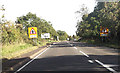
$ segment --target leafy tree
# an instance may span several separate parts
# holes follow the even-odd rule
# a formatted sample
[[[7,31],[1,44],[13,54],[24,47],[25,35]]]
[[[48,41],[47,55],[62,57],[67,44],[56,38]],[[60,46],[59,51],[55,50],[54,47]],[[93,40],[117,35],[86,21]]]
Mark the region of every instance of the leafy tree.
[[[55,38],[53,39],[57,39],[56,36],[58,35],[54,28],[51,26],[50,22],[45,21],[47,20],[41,19],[40,18],[35,15],[37,14],[33,14],[29,12],[27,15],[23,16],[17,18],[16,24],[14,24],[8,21],[3,23],[2,26],[2,35],[1,33],[2,37],[2,41],[3,45],[6,44],[11,44],[23,42],[29,43],[35,45],[35,43],[33,43],[33,40],[29,39],[27,35],[28,27],[37,27],[38,31],[38,37],[37,41],[39,42],[42,41],[41,38],[41,33],[50,33],[51,35],[51,37]]]
[[[21,24],[23,24],[23,27],[25,27],[25,31],[27,32],[28,27],[37,27],[38,31],[38,36],[40,39],[41,33],[50,33],[51,34],[51,38],[52,36],[55,40],[57,38],[55,38],[57,35],[57,33],[50,23],[50,20],[48,23],[47,21],[36,16],[36,14],[32,14],[30,11],[28,14],[24,16],[18,17],[16,23]]]
[[[93,12],[89,14],[84,14],[82,17],[82,21],[78,22],[77,25],[77,29],[76,34],[81,37],[90,38],[91,38],[95,39],[100,37],[100,28],[101,26],[104,27],[108,28],[110,32],[109,39],[120,40],[120,34],[119,36],[120,32],[120,28],[119,30],[120,26],[120,7],[119,9],[120,5],[120,2],[98,2],[98,3]]]
[[[62,40],[67,40],[68,36],[68,34],[64,31],[58,30],[57,32],[59,36],[59,39]]]

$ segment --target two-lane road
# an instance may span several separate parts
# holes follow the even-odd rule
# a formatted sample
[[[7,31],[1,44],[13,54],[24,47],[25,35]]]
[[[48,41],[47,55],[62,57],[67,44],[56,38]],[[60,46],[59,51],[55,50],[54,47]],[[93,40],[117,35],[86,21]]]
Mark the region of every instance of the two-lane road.
[[[108,49],[104,48],[104,49],[101,47],[97,47],[93,45],[89,45],[84,43],[77,42],[73,42],[65,41],[67,42],[63,42],[55,43],[38,55],[30,61],[17,70],[18,72],[25,71],[37,71],[35,72],[42,71],[77,71],[89,73],[96,72],[96,73],[100,72],[102,73],[106,72],[108,73],[112,72],[116,73],[118,70],[118,55],[117,51],[116,51],[113,49]]]

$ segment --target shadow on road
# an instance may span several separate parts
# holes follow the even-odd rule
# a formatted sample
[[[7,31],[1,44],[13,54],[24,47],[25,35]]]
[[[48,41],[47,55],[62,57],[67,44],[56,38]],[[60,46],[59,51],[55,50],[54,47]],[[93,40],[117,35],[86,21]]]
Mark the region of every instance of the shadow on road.
[[[109,64],[117,65],[115,64],[119,65],[118,63],[118,59],[115,59],[119,56],[108,55],[110,56],[106,55],[101,56],[97,55],[90,55],[91,59],[89,59],[86,57],[82,55],[66,55],[64,56],[57,56],[42,58],[38,58],[36,59],[22,70],[24,72],[32,72],[36,71],[34,72],[38,71],[36,72],[43,71],[79,71],[81,73],[86,73],[84,72],[89,73],[109,73],[109,71],[105,69],[105,68],[94,61],[95,60],[97,59],[102,62],[106,64],[107,63],[111,63]],[[21,58],[17,59],[12,59],[9,61],[16,62],[21,60],[24,58]],[[117,67],[111,67],[117,71],[119,70],[118,67],[120,66],[115,66]],[[87,61],[89,60],[93,60],[94,63],[91,63]],[[3,63],[3,68],[8,66],[7,65],[6,63],[6,65],[4,64]]]
[[[79,42],[70,42],[70,44],[74,44],[72,46],[65,42],[61,42],[63,43],[53,44],[57,47],[70,47],[74,46],[79,47],[98,47],[98,46],[91,44]]]
[[[29,73],[29,72],[33,72],[35,73],[41,71],[78,71],[80,73],[110,73],[109,71],[105,69],[105,68],[94,61],[95,60],[97,59],[98,60],[105,64],[119,65],[119,66],[116,66],[110,67],[117,71],[120,69],[120,62],[119,64],[120,60],[119,58],[120,56],[116,55],[90,55],[89,54],[90,58],[88,58],[83,55],[64,55],[62,56],[55,56],[42,58],[38,58],[36,59],[26,67],[23,70],[22,68],[22,72]],[[75,42],[70,42],[70,44],[69,44],[65,42],[64,43],[62,42],[63,43],[53,44],[55,45],[51,47],[53,48],[62,47],[74,47],[72,46],[79,47],[97,47],[97,46],[85,43]],[[6,71],[7,68],[12,66],[25,59],[28,58],[31,60],[29,57],[22,57],[24,58],[9,59],[11,60],[5,59],[3,60],[7,62],[3,64],[3,71]],[[92,60],[93,62],[94,63],[90,63],[89,60]],[[72,44],[73,44],[73,46],[69,45]],[[16,67],[15,71],[17,69]]]
[[[21,62],[26,59],[30,59],[29,60],[31,59],[28,57],[23,57],[25,58],[20,58],[12,59],[8,59],[6,58],[2,59],[2,71],[6,71],[10,69],[10,67],[12,67],[20,62]],[[25,64],[27,62],[26,60]]]
[[[111,53],[120,53],[120,50],[118,49],[111,48],[103,47],[91,44],[79,42],[70,42],[70,44],[69,44],[65,42],[61,42],[63,43],[53,44],[55,45],[51,48],[57,48],[62,47],[60,48],[65,47],[88,47],[86,48],[90,47],[88,48],[94,48],[92,47],[99,49],[109,50]],[[70,45],[71,43],[72,45],[73,46]]]

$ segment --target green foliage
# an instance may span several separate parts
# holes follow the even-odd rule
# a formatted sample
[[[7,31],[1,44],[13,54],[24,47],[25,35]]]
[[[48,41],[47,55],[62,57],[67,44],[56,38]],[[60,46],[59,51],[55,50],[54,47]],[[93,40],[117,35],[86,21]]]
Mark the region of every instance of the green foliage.
[[[59,36],[59,39],[62,40],[67,40],[68,36],[68,34],[64,31],[58,30],[57,32]]]
[[[55,36],[57,36],[57,33],[54,28],[53,28],[51,23],[46,21],[46,20],[40,18],[35,15],[37,14],[33,14],[29,12],[26,16],[18,17],[16,22],[19,24],[23,24],[24,28],[25,26],[25,30],[27,33],[28,27],[37,27],[38,31],[38,37],[42,36],[41,35],[41,33],[50,33],[51,34],[51,38],[52,36],[55,40],[56,39]]]
[[[2,43],[5,44],[9,44],[17,42],[19,42],[23,41],[22,37],[22,33],[21,35],[19,28],[18,30],[14,25],[9,25],[7,28],[3,23],[2,30]]]
[[[74,40],[72,41],[77,40],[79,39],[79,36],[74,35],[72,36],[68,36],[69,40],[69,41]]]
[[[5,58],[10,59],[16,57],[17,57],[23,54],[31,51],[36,49],[37,48],[39,47],[35,46],[31,45],[33,44],[23,43],[18,43],[20,44],[16,43],[14,45],[12,44],[8,45],[10,46],[4,45],[2,48],[2,58]]]
[[[3,45],[7,44],[11,44],[23,42],[30,44],[35,45],[35,46],[41,44],[40,42],[42,42],[41,37],[41,33],[50,33],[52,38],[56,39],[57,35],[58,35],[54,28],[53,28],[51,23],[46,21],[46,20],[40,18],[35,15],[37,14],[33,14],[29,12],[27,15],[23,16],[17,18],[16,24],[12,24],[9,22],[8,21],[2,24],[2,35],[1,33],[2,37],[2,41]],[[38,38],[36,39],[37,43],[36,41],[35,43],[33,39],[29,39],[28,36],[27,30],[28,32],[28,27],[37,27],[38,34]]]
[[[82,19],[84,19],[80,22],[78,22],[77,27],[77,29],[76,34],[81,37],[93,38],[97,37],[98,38],[100,37],[99,33],[100,35],[100,26],[105,27],[107,27],[110,31],[110,36],[108,36],[112,39],[115,38],[116,40],[116,38],[120,39],[120,34],[119,36],[120,30],[120,18],[119,20],[120,14],[120,7],[119,9],[120,5],[120,2],[98,2],[98,3],[93,12],[92,13],[83,15]]]

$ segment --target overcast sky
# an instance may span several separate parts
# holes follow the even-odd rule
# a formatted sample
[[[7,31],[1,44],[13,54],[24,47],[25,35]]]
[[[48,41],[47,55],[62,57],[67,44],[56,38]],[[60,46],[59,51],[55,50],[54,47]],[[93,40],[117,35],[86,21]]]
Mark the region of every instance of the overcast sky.
[[[0,0],[0,5],[3,5],[4,4],[6,10],[5,13],[5,18],[8,20],[15,21],[17,17],[19,17],[25,15],[29,12],[31,12],[35,14],[39,17],[51,22],[52,23],[54,28],[56,29],[54,30],[61,30],[65,31],[70,35],[71,35],[75,34],[77,22],[76,16],[78,16],[74,13],[78,10],[80,10],[81,5],[84,4],[88,7],[90,12],[92,12],[94,10],[95,4],[96,6],[95,0]]]

